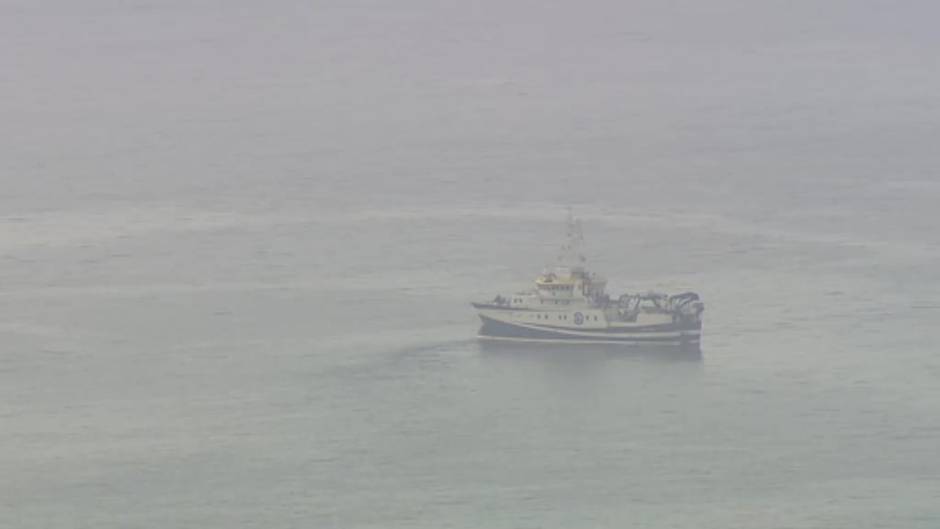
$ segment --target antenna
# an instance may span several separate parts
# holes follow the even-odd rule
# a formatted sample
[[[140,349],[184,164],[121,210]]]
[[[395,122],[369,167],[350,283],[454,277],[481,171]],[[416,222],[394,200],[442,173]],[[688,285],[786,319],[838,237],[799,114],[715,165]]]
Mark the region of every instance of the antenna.
[[[570,207],[568,209],[566,224],[566,241],[562,246],[559,253],[558,260],[559,265],[569,267],[579,267],[585,262],[585,258],[582,253],[584,242],[581,221],[574,216]]]

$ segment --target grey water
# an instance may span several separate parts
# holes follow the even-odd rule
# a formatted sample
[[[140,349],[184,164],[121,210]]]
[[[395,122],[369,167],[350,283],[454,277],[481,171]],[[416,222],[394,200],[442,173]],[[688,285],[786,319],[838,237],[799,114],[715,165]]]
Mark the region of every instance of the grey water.
[[[0,528],[428,527],[847,528],[940,528],[940,359],[935,332],[940,311],[940,148],[939,10],[934,2],[808,1],[397,2],[2,0],[0,15]],[[610,279],[609,291],[696,290],[707,303],[701,354],[637,348],[483,345],[475,339],[478,323],[468,301],[526,287],[556,252],[567,206],[583,219],[590,266]]]

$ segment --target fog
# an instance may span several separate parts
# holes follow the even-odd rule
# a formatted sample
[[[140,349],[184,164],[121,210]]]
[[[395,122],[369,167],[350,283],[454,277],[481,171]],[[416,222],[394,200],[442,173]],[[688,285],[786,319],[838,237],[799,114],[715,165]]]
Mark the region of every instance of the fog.
[[[931,330],[938,312],[940,121],[940,5],[927,1],[477,2],[0,0],[0,510],[0,527],[404,527],[933,528],[939,525],[940,364]],[[588,264],[609,278],[609,292],[697,291],[706,303],[702,351],[685,356],[650,348],[484,345],[475,339],[480,323],[470,302],[525,289],[555,256],[569,207],[583,222]]]

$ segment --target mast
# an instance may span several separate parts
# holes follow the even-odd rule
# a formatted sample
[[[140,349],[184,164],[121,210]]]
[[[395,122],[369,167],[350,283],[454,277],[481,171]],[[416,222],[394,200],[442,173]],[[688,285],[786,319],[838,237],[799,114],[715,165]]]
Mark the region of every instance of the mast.
[[[566,238],[565,243],[561,246],[557,261],[558,266],[573,270],[582,268],[586,260],[583,254],[584,238],[580,219],[574,217],[569,207],[566,225]]]

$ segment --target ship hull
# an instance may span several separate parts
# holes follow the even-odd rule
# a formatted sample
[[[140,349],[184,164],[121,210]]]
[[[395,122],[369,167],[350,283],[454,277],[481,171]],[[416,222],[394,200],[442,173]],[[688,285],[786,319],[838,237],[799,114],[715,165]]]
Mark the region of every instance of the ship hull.
[[[503,321],[480,315],[483,324],[478,335],[480,339],[491,340],[554,343],[652,345],[695,345],[701,341],[701,323],[683,325],[679,324],[638,327],[633,329],[627,328],[595,329],[577,329]]]

